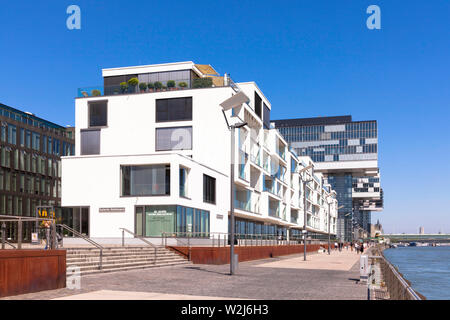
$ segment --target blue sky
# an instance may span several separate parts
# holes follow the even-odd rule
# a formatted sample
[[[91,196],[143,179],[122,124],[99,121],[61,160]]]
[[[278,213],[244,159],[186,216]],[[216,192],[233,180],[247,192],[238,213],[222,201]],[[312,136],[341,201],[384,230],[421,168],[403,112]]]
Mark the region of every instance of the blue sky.
[[[450,182],[450,135],[449,131],[450,109],[450,0],[385,1],[375,0],[334,1],[140,1],[5,1],[0,8],[0,64],[1,102],[63,125],[74,125],[74,99],[78,87],[102,84],[101,68],[191,60],[203,64],[212,64],[220,73],[229,72],[235,81],[255,81],[272,102],[272,119],[352,114],[354,120],[379,120],[379,157],[385,200],[385,211],[373,215],[373,220],[379,218],[387,232],[418,232],[419,226],[424,226],[426,232],[450,232],[450,195],[448,191]],[[66,29],[66,9],[71,3],[81,7],[82,30]],[[366,7],[376,3],[381,9],[381,30],[369,30],[366,26]]]

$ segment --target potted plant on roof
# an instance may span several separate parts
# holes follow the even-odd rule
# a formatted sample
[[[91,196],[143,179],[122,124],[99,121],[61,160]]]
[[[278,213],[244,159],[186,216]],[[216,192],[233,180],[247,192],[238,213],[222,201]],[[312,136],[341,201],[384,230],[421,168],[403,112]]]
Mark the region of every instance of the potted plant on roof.
[[[147,84],[147,85],[150,92],[153,92],[155,87],[154,83],[150,82]]]
[[[91,94],[93,95],[91,96],[101,96],[101,91],[97,89],[93,89],[95,90],[92,90]]]
[[[139,86],[141,93],[144,93],[145,92],[147,88],[147,84],[143,82],[138,84],[140,85]]]
[[[134,77],[134,78],[129,79],[128,81],[129,89],[130,89],[132,90],[128,90],[134,93],[135,91],[136,93],[136,86],[138,85],[139,81],[138,79]]]
[[[122,93],[126,93],[128,89],[128,84],[125,82],[121,82],[120,85],[121,91]]]
[[[170,91],[174,90],[175,86],[175,82],[174,80],[170,80],[168,81],[167,82],[167,87],[168,87]]]
[[[161,82],[160,81],[156,81],[154,84],[154,86],[156,90],[156,91],[160,90],[163,86]]]
[[[185,82],[181,82],[177,85],[181,88],[184,89],[187,87],[187,83]]]

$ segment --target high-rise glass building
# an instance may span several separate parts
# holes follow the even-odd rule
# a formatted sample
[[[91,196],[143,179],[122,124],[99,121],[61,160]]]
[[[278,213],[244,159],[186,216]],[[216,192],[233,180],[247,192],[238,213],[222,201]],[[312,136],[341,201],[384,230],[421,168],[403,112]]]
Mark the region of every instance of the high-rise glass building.
[[[61,204],[61,156],[73,155],[75,151],[75,143],[73,135],[73,128],[67,128],[37,117],[33,114],[16,109],[0,103],[0,215],[35,217],[37,206],[52,206],[58,208]],[[31,233],[35,222],[27,222],[23,224],[22,237],[23,241],[31,241]],[[15,241],[17,237],[17,223],[6,223],[6,237]]]
[[[376,121],[352,121],[352,116],[339,116],[335,117],[325,117],[278,120],[273,121],[276,127],[299,156],[309,156],[316,163],[315,170],[324,174],[325,181],[337,192],[337,197],[340,208],[337,225],[337,237],[345,241],[351,241],[357,232],[362,230],[370,234],[371,211],[381,211],[383,206],[383,194],[380,184],[380,178],[378,164],[378,134]]]

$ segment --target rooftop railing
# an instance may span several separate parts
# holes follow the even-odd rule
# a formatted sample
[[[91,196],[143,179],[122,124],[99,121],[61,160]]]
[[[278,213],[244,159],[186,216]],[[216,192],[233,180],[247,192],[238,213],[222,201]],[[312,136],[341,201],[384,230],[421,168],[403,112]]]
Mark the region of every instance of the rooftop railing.
[[[97,86],[83,87],[78,89],[77,96],[78,98],[118,95],[124,95],[144,93],[172,91],[203,88],[226,87],[230,87],[235,91],[239,90],[236,84],[228,77],[208,77],[204,78],[159,81],[146,83],[147,82],[141,82],[136,85],[131,85],[127,83],[120,85]]]

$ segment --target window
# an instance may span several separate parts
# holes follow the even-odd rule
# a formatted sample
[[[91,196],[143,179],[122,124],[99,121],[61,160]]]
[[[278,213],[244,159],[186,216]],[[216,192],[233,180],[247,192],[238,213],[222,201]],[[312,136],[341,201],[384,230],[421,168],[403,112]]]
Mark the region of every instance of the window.
[[[185,98],[162,99],[156,99],[156,122],[175,121],[187,121],[192,120],[192,97],[183,97]]]
[[[81,155],[93,155],[100,154],[100,130],[81,130],[80,134],[81,136]]]
[[[209,203],[215,204],[216,202],[216,179],[211,177],[207,175],[203,175],[203,201]]]
[[[102,127],[107,126],[107,101],[96,101],[94,102],[90,102],[89,105],[89,127]]]
[[[17,130],[15,125],[8,124],[8,143],[12,144],[16,144],[17,142]]]
[[[163,165],[123,166],[122,165],[121,170],[122,185],[121,196],[157,196],[170,195],[170,165]]]
[[[192,150],[192,127],[174,127],[170,128],[156,128],[156,151],[179,150]]]
[[[262,118],[262,100],[260,96],[258,95],[256,91],[255,92],[255,102],[254,100],[255,108],[255,113],[259,116],[257,117]]]
[[[179,191],[180,197],[187,197],[188,192],[187,187],[188,173],[188,169],[186,168],[180,167],[179,172]]]
[[[263,121],[265,129],[270,129],[270,110],[266,104],[264,103],[263,102],[264,108]]]

